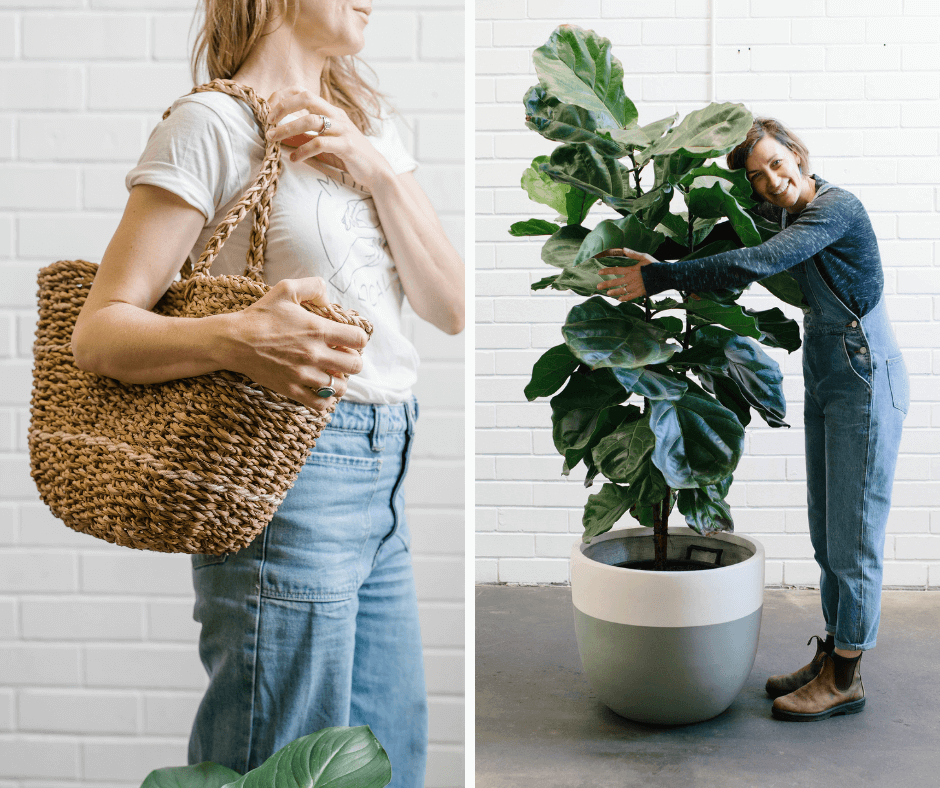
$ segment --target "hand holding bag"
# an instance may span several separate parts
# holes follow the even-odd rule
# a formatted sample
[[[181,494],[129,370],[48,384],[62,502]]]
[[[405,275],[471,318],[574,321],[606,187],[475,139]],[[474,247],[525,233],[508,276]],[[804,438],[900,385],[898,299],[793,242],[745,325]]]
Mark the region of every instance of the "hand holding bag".
[[[319,413],[227,370],[153,385],[131,385],[82,371],[74,363],[71,348],[72,330],[94,280],[97,265],[83,260],[58,261],[39,272],[39,317],[35,342],[29,447],[32,475],[44,503],[70,528],[127,547],[166,552],[222,554],[244,548],[268,524],[299,472],[336,405]],[[216,229],[195,266],[185,262],[180,276],[152,310],[160,315],[194,318],[239,311],[254,303],[269,290],[262,277],[266,232],[281,165],[279,142],[265,141],[265,156],[257,178]],[[226,239],[253,208],[254,220],[245,275],[211,277],[209,268]],[[264,135],[268,128],[268,105],[249,88],[218,78],[191,91],[217,90],[232,95],[250,105]],[[370,323],[351,310],[303,305],[317,315],[372,332]]]

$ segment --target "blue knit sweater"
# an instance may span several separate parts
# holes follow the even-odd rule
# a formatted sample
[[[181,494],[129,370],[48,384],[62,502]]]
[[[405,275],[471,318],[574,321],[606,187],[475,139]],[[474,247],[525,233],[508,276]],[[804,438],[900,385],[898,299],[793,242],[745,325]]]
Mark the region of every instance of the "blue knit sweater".
[[[756,246],[738,249],[682,263],[658,263],[644,266],[641,270],[646,292],[651,295],[670,289],[689,292],[716,290],[729,287],[739,287],[788,269],[810,258],[814,259],[822,277],[837,296],[859,317],[869,312],[879,301],[883,292],[884,278],[877,241],[867,212],[857,197],[842,188],[831,186],[809,203],[799,214],[786,214],[786,226],[774,237]],[[784,210],[764,204],[761,213],[772,215],[766,210],[771,208],[779,223]],[[818,190],[827,183],[821,178],[814,176]]]

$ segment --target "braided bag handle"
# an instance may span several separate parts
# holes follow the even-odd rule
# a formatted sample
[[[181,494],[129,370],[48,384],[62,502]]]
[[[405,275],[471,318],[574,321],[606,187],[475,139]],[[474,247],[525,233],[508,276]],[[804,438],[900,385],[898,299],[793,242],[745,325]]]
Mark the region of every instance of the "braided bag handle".
[[[279,176],[282,165],[280,158],[281,142],[267,140],[269,105],[251,88],[226,79],[214,79],[208,83],[194,87],[188,95],[203,92],[213,91],[225,93],[246,103],[251,108],[260,127],[265,144],[265,153],[260,170],[255,180],[216,228],[197,262],[192,267],[187,259],[182,270],[183,281],[190,281],[199,276],[208,276],[211,266],[223,244],[249,211],[256,210],[247,257],[245,276],[257,282],[263,282],[262,274],[266,241],[266,232],[269,224],[271,201],[277,189]],[[172,107],[166,110],[163,115],[164,120],[170,115]]]

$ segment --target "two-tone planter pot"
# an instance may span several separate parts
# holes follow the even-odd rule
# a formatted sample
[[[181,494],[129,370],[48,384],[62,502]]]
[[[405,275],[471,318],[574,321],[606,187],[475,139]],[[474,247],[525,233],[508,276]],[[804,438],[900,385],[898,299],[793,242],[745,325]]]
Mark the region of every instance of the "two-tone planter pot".
[[[687,528],[669,528],[668,559],[701,558],[706,564],[719,558],[715,567],[696,571],[660,572],[620,567],[621,563],[648,560],[653,557],[652,531],[647,528],[627,528],[596,536],[590,544],[577,543],[572,550],[571,577],[576,633],[584,671],[602,702],[622,717],[645,723],[684,724],[708,720],[727,709],[741,690],[753,666],[758,644],[764,588],[764,549],[758,541],[731,534],[704,537]]]

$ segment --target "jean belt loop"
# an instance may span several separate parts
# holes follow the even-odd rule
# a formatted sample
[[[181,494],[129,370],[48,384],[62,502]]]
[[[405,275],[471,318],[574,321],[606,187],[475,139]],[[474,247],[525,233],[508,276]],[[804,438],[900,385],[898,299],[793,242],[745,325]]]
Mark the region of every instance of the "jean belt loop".
[[[373,451],[378,452],[384,450],[385,444],[385,437],[387,430],[387,414],[382,405],[373,405],[373,425],[371,435],[371,447]]]
[[[405,402],[406,427],[408,435],[413,435],[415,430],[415,425],[417,418],[417,402],[413,396],[411,399]]]

